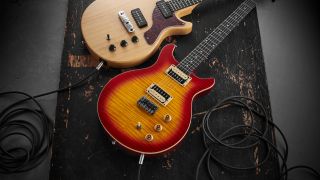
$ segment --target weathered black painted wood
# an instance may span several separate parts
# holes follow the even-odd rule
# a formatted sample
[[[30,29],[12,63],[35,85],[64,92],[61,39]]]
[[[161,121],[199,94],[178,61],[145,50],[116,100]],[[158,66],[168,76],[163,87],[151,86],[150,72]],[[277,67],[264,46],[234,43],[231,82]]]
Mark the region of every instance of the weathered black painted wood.
[[[200,65],[196,73],[202,77],[216,77],[216,85],[210,93],[194,101],[192,125],[187,135],[181,144],[173,151],[158,157],[146,158],[142,170],[142,179],[160,180],[165,179],[180,179],[189,180],[194,179],[196,165],[204,150],[201,139],[201,132],[200,125],[203,112],[223,98],[233,95],[242,95],[251,97],[261,102],[271,114],[268,90],[262,52],[256,11],[254,9],[245,19],[225,40],[214,52],[209,59]],[[85,86],[72,91],[59,94],[56,117],[55,131],[50,179],[55,180],[66,180],[108,179],[127,180],[136,178],[138,162],[138,156],[133,155],[113,145],[101,126],[96,113],[96,103],[98,95],[104,84],[116,75],[129,69],[106,69]],[[91,0],[69,0],[69,8],[67,20],[64,49],[62,58],[60,87],[63,87],[80,79],[93,70],[95,62],[90,61],[90,56],[84,45],[80,30],[80,19],[83,11],[90,4]],[[168,38],[166,43],[173,42],[177,44],[176,57],[180,60],[189,52],[237,7],[242,2],[237,0],[219,1],[213,1],[207,0],[195,9],[193,14],[186,18],[194,23],[193,33],[188,36]],[[214,165],[214,173],[217,179],[227,180],[236,179],[269,179],[275,179],[278,174],[278,161],[273,155],[264,166],[252,171],[233,171]],[[264,153],[262,149],[254,149],[244,152],[235,152],[221,151],[217,152],[223,159],[236,165],[248,165],[256,161],[257,157],[261,158]],[[233,109],[217,114],[213,125],[217,131],[222,131],[228,127],[237,123],[244,123],[249,121],[245,112]],[[156,60],[158,53],[148,61],[136,68],[149,66]],[[199,179],[206,179],[207,175],[203,170]]]

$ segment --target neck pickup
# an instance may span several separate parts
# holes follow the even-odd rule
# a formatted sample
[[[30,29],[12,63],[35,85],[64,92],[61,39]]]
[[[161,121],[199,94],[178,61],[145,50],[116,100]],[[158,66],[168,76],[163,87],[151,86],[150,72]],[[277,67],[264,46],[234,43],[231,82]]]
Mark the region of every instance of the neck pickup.
[[[175,65],[171,65],[166,71],[166,74],[171,78],[181,85],[181,86],[185,86],[190,82],[191,78],[191,77],[186,74],[177,67]]]

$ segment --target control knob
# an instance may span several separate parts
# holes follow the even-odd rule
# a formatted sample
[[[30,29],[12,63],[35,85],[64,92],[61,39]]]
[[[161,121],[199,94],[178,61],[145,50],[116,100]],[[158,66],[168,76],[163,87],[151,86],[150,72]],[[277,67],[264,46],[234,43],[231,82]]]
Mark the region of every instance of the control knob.
[[[126,47],[128,44],[126,40],[122,40],[120,43],[121,47]]]
[[[116,50],[116,46],[113,44],[112,43],[109,47],[109,51],[114,52]]]

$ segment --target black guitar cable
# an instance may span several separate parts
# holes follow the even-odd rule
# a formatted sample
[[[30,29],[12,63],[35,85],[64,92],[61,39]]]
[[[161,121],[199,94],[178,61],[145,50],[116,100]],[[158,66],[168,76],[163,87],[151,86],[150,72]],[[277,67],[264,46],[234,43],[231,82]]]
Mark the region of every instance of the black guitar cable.
[[[200,168],[206,158],[206,163],[207,171],[211,180],[215,180],[212,164],[219,165],[227,169],[239,171],[242,170],[252,170],[260,167],[265,164],[271,155],[278,156],[281,160],[280,175],[279,179],[288,179],[288,172],[299,169],[304,169],[310,171],[318,179],[320,179],[320,173],[311,167],[303,165],[294,166],[289,168],[287,167],[288,151],[288,144],[285,136],[278,126],[272,122],[271,117],[267,112],[263,105],[251,98],[240,96],[232,96],[221,101],[207,111],[203,118],[202,124],[203,138],[203,142],[206,149],[198,163],[196,171],[196,175],[195,179],[198,180]],[[239,107],[243,110],[248,112],[250,116],[250,125],[236,125],[219,134],[213,130],[212,124],[210,124],[215,118],[210,118],[212,114],[230,107]],[[235,166],[220,159],[218,157],[215,153],[220,149],[237,150],[247,150],[251,148],[257,147],[261,148],[263,144],[266,152],[262,160],[256,161],[250,166]],[[272,142],[266,138],[271,136],[275,138],[274,130],[278,131],[281,138],[285,145],[283,152],[280,151],[275,144],[275,142]],[[257,127],[256,123],[259,120],[265,121],[264,122],[262,127]]]
[[[14,95],[18,95],[22,98],[5,107],[0,112],[0,173],[9,173],[24,172],[33,169],[38,165],[46,158],[51,147],[53,135],[53,121],[50,119],[41,105],[36,99],[48,95],[74,89],[83,85],[91,80],[91,78],[99,72],[104,63],[102,60],[94,70],[82,79],[75,83],[66,87],[59,89],[32,96],[26,93],[18,91],[0,92],[0,98],[3,98]],[[31,117],[31,118],[24,117],[26,116]]]

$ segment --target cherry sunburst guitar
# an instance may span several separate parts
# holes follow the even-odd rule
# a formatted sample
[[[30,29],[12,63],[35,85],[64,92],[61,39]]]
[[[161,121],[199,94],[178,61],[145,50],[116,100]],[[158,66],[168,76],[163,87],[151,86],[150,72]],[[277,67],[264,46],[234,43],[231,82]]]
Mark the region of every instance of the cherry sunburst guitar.
[[[194,8],[198,5],[201,0],[170,0],[166,1],[162,0],[123,0],[119,1],[109,0],[96,0],[84,11],[81,22],[81,28],[84,39],[91,54],[108,62],[108,66],[115,67],[130,67],[140,64],[146,60],[157,51],[162,41],[167,37],[171,35],[184,35],[190,33],[192,29],[192,23],[179,19],[191,13]]]
[[[153,66],[143,69],[134,70],[123,73],[110,80],[103,89],[98,100],[98,115],[104,128],[113,139],[126,148],[137,153],[146,154],[156,154],[164,152],[172,148],[181,141],[188,131],[191,122],[192,108],[192,101],[195,95],[211,89],[215,83],[214,79],[199,79],[193,72],[202,61],[206,60],[211,53],[215,48],[237,25],[256,5],[250,0],[245,0],[240,6],[192,51],[179,63],[173,56],[175,45],[171,44],[165,46],[160,53],[159,58]]]

